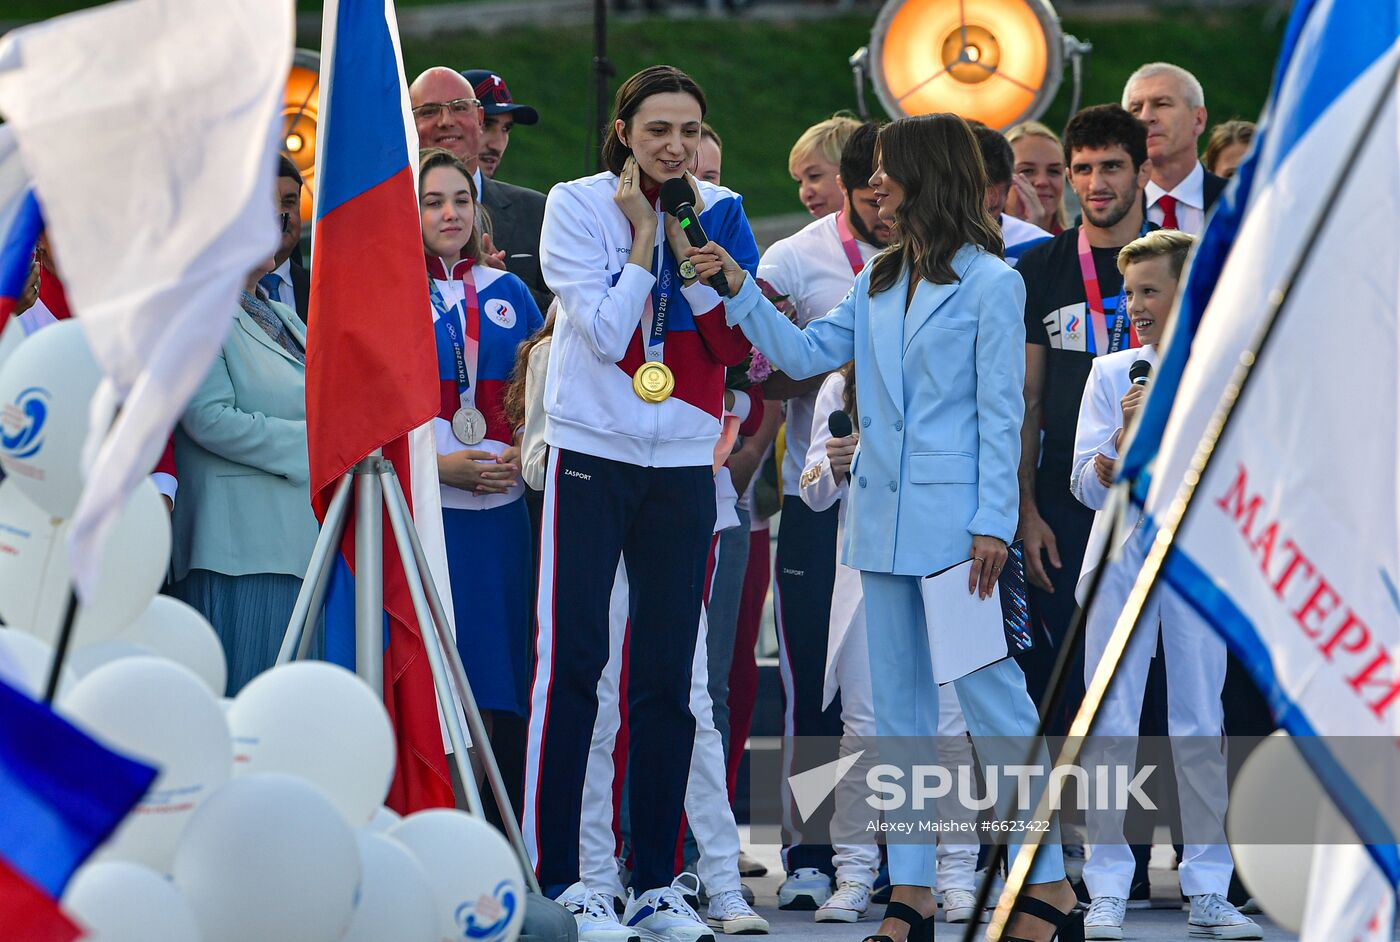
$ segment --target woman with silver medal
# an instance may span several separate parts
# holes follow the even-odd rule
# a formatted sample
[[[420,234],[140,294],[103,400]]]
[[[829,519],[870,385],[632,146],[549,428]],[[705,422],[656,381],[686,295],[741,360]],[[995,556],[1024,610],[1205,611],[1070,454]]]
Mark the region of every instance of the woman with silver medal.
[[[491,730],[495,712],[525,714],[529,665],[530,585],[533,569],[530,529],[520,476],[519,444],[511,424],[503,417],[502,401],[517,347],[543,324],[539,311],[526,286],[514,275],[489,265],[477,233],[473,179],[458,158],[443,149],[429,149],[420,153],[420,211],[437,352],[441,407],[435,426],[445,536],[456,621],[457,644],[476,697]]]

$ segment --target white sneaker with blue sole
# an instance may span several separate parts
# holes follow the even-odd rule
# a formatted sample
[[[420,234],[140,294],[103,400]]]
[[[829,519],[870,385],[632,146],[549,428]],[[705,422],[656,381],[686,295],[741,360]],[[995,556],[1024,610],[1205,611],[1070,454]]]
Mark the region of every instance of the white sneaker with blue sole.
[[[619,920],[609,897],[602,893],[588,889],[582,882],[577,882],[564,891],[556,900],[573,914],[576,920],[580,942],[641,942],[639,933],[624,926]]]
[[[779,890],[778,899],[780,910],[795,911],[815,911],[821,908],[831,896],[833,891],[831,878],[816,868],[798,868],[786,878]]]
[[[686,901],[683,894],[684,886],[680,885],[681,877],[671,885],[646,891],[639,897],[629,898],[622,920],[624,926],[639,935],[643,942],[714,942],[714,933]]]

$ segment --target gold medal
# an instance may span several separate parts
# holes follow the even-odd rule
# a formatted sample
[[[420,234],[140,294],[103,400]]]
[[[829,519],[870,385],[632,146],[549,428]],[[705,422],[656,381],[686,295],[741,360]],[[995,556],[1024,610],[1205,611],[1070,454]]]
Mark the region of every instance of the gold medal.
[[[637,396],[644,401],[655,404],[663,402],[670,397],[674,389],[675,381],[673,373],[664,363],[657,361],[649,361],[639,367],[633,377],[633,389]]]

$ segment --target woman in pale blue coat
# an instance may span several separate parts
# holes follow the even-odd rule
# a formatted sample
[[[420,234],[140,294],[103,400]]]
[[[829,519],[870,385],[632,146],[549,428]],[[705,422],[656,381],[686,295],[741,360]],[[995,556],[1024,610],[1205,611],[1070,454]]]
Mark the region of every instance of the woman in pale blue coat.
[[[301,322],[289,308],[268,300],[253,272],[240,299],[240,308],[217,357],[183,415],[174,437],[181,489],[173,513],[173,594],[196,608],[214,625],[228,657],[228,696],[274,663],[319,529],[310,505],[305,409],[305,338]]]
[[[776,310],[724,252],[712,244],[690,253],[701,280],[723,269],[732,290],[726,314],[772,362],[793,378],[817,375],[855,359],[861,439],[853,462],[843,562],[860,571],[865,595],[877,732],[882,737],[927,737],[931,762],[939,712],[919,585],[921,576],[974,557],[970,590],[989,596],[1008,553],[1018,517],[1017,474],[1024,366],[1023,283],[1004,262],[1000,229],[982,208],[987,180],[974,136],[956,115],[933,115],[896,121],[880,130],[874,187],[881,219],[892,226],[900,241],[868,264],[841,305],[801,330]],[[1018,665],[1008,658],[954,682],[983,763],[1004,767],[1025,762],[1027,741],[1036,732],[1037,715]],[[1052,824],[1010,927],[1011,940],[1082,939],[1082,920],[1065,916],[1076,900],[1064,874],[1057,827]],[[935,842],[927,834],[917,843],[890,843],[888,854],[894,893],[877,937],[893,941],[932,939]]]

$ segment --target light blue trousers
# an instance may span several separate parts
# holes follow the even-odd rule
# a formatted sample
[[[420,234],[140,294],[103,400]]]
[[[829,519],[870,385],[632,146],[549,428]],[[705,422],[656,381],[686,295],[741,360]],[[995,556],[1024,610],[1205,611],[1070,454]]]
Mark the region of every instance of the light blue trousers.
[[[938,687],[934,680],[918,577],[862,571],[877,734],[881,737],[922,737],[929,743],[926,762],[935,763],[939,705]],[[1026,689],[1024,676],[1015,661],[1007,658],[953,682],[982,765],[1003,768],[1025,764],[1029,737],[1034,737],[1038,716]],[[887,850],[892,885],[934,886],[936,861],[933,834],[913,838],[892,838]],[[1057,818],[1052,818],[1027,882],[1032,883],[1054,882],[1065,877]],[[1003,777],[995,819],[1005,821],[1011,816],[1001,810],[1015,794],[1015,780]],[[1040,776],[1030,794],[1031,810],[1020,816],[1030,818],[1046,778]],[[1023,834],[1007,834],[1013,852],[1018,851]],[[1039,761],[1043,769],[1049,769],[1049,756],[1042,743]]]

